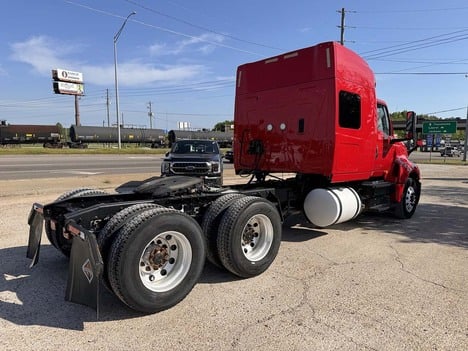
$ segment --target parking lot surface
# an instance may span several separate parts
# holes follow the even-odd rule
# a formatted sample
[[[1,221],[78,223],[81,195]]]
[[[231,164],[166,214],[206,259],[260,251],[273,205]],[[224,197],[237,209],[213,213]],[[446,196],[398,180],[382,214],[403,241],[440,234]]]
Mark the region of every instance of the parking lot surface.
[[[423,186],[420,204],[413,219],[402,221],[388,215],[362,215],[353,221],[322,229],[306,224],[300,216],[290,218],[284,223],[282,243],[278,256],[272,266],[262,275],[249,279],[240,279],[207,263],[199,283],[185,300],[169,310],[154,315],[142,315],[128,309],[108,292],[103,291],[101,315],[97,321],[95,311],[87,307],[63,301],[68,272],[67,260],[47,243],[44,236],[39,265],[29,270],[29,260],[25,258],[28,231],[27,216],[33,202],[49,202],[69,189],[86,186],[109,190],[130,179],[145,179],[149,174],[80,176],[69,178],[0,181],[0,350],[144,350],[153,349],[176,350],[468,350],[468,170],[467,166],[421,165]],[[228,183],[238,181],[231,172],[224,177]]]

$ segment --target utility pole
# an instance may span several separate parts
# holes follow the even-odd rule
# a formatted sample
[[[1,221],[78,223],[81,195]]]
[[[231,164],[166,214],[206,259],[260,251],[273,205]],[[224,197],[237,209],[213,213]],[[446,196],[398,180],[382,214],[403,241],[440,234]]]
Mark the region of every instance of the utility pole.
[[[353,28],[355,27],[350,27],[345,25],[345,14],[348,13],[355,13],[355,11],[346,11],[345,8],[340,9],[342,10],[337,10],[338,13],[341,13],[341,24],[338,26],[336,27],[340,28],[340,44],[344,46],[345,41],[344,36],[345,28]]]
[[[109,108],[110,104],[109,95],[109,89],[106,89],[106,101],[107,117],[107,126],[110,127],[110,119]]]
[[[344,45],[344,39],[345,21],[345,8],[342,8],[341,11],[341,21],[340,30],[341,34],[340,37],[340,41],[341,45]]]
[[[149,117],[150,125],[150,129],[152,129],[152,122],[153,116],[152,107],[152,103],[151,100],[148,104],[147,108],[149,109],[148,115]]]

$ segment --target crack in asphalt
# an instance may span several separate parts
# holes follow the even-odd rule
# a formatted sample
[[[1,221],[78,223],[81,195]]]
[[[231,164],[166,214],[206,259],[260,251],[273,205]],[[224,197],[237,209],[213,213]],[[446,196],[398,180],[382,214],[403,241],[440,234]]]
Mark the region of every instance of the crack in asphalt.
[[[389,244],[389,247],[393,250],[395,254],[394,259],[400,266],[400,270],[416,278],[421,281],[437,286],[450,291],[458,292],[462,293],[466,293],[466,291],[461,290],[449,287],[441,283],[440,283],[421,277],[415,273],[407,269],[404,264],[400,255],[399,251],[391,244]]]
[[[231,347],[234,349],[242,349],[241,340],[241,335],[245,334],[246,331],[257,326],[262,326],[268,328],[268,322],[277,317],[296,313],[301,309],[305,307],[309,309],[311,313],[310,321],[316,322],[317,324],[321,324],[340,335],[360,349],[375,351],[378,350],[368,345],[357,342],[352,336],[347,335],[335,326],[325,322],[316,316],[316,310],[308,298],[308,294],[313,286],[309,282],[321,275],[326,271],[336,266],[351,264],[350,262],[342,263],[338,263],[319,254],[317,255],[328,260],[332,264],[317,271],[310,275],[303,278],[298,278],[294,276],[286,275],[284,276],[297,282],[296,288],[302,287],[302,292],[300,301],[293,306],[275,313],[273,313],[255,322],[245,326],[239,334],[240,336],[234,337],[231,343]],[[319,331],[307,325],[302,321],[296,322],[297,326],[302,327],[316,334],[324,334]],[[270,343],[266,342],[257,345],[260,347],[270,345]],[[299,331],[296,335],[300,335]]]

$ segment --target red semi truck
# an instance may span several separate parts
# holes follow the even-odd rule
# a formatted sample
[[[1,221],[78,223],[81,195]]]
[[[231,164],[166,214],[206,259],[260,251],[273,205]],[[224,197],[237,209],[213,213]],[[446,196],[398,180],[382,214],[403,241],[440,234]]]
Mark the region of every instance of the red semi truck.
[[[407,158],[415,145],[416,114],[409,112],[407,121],[408,139],[395,139],[386,104],[376,98],[374,75],[364,60],[350,50],[334,42],[329,42],[240,66],[237,72],[235,108],[234,163],[237,175],[251,175],[248,181],[238,185],[215,187],[204,183],[201,178],[180,176],[156,177],[142,181],[131,181],[120,186],[112,194],[92,189],[73,189],[48,205],[34,204],[29,217],[30,232],[27,256],[37,263],[43,227],[53,246],[70,258],[66,296],[68,300],[99,308],[99,287],[104,284],[123,302],[135,310],[151,313],[167,309],[182,300],[198,281],[206,258],[214,264],[244,278],[255,276],[265,271],[275,259],[281,242],[282,222],[290,214],[303,213],[306,219],[320,228],[353,219],[364,211],[387,211],[402,219],[410,218],[417,209],[421,188],[419,168]]]

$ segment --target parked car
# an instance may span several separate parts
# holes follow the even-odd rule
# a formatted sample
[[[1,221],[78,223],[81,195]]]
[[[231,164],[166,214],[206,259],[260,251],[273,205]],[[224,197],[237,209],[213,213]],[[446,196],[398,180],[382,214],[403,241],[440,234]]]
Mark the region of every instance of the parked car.
[[[234,150],[229,150],[228,152],[227,150],[224,156],[224,157],[229,163],[233,163],[234,162],[233,151]]]
[[[455,156],[459,157],[461,154],[460,150],[450,146],[448,146],[440,150],[440,155],[446,157],[451,157]]]
[[[206,185],[222,186],[223,179],[222,174],[223,170],[222,155],[217,142],[209,140],[179,140],[174,143],[171,149],[166,155],[161,165],[161,172],[162,176],[168,176],[179,175],[200,177],[204,179]]]

